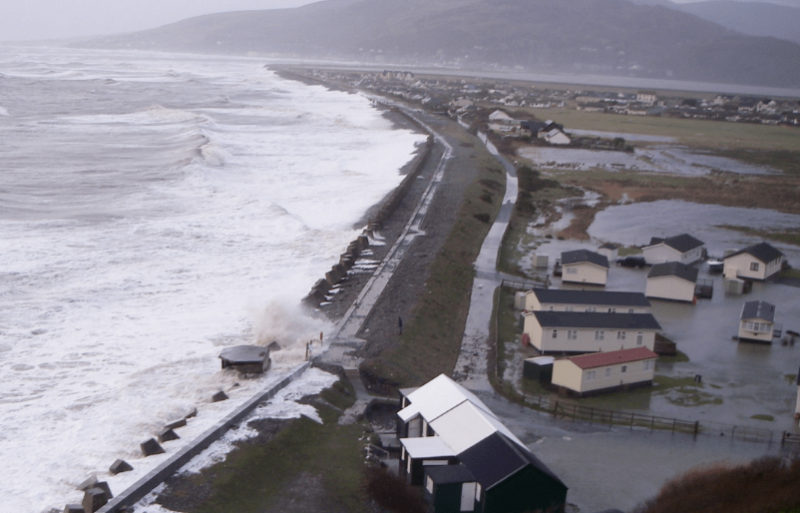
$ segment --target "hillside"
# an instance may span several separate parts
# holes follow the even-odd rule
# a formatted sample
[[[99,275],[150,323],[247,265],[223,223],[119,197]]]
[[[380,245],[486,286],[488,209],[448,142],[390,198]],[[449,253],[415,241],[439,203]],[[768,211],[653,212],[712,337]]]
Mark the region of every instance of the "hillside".
[[[350,60],[397,65],[436,65],[478,69],[517,69],[536,72],[565,72],[675,79],[800,88],[800,45],[774,38],[746,36],[686,13],[661,6],[637,5],[624,0],[330,0],[293,9],[224,13],[193,18],[153,30],[95,40],[90,45],[106,48],[133,48],[181,51]]]
[[[675,4],[674,8],[686,12],[744,34],[759,36],[770,36],[794,42],[800,44],[800,8],[778,5],[769,3],[749,2],[739,2],[715,0],[702,2],[679,4]]]

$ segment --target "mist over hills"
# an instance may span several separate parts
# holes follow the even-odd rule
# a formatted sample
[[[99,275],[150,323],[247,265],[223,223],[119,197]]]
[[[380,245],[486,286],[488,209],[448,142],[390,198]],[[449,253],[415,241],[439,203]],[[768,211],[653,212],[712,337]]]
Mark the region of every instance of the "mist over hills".
[[[693,15],[660,5],[638,5],[626,0],[329,0],[292,9],[236,12],[200,16],[152,30],[94,40],[84,45],[107,48],[127,48],[231,54],[255,54],[277,57],[352,60],[370,64],[451,66],[472,69],[514,69],[535,72],[560,72],[674,79],[794,88],[800,88],[800,44],[775,38],[745,35]]]

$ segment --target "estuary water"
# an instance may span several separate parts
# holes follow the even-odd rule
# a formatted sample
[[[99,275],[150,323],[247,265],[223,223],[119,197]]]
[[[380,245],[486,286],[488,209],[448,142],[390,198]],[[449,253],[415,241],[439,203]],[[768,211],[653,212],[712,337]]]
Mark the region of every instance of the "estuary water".
[[[360,232],[365,212],[401,182],[400,170],[425,137],[396,128],[364,97],[284,80],[269,72],[258,59],[57,49],[0,47],[0,427],[2,511],[40,512],[82,499],[74,487],[91,474],[110,481],[116,494],[160,460],[140,457],[139,445],[169,421],[198,409],[190,434],[213,424],[283,371],[301,362],[306,342],[332,327],[301,314],[297,304]],[[246,381],[220,369],[218,355],[225,346],[278,341],[285,349],[273,354],[273,374]],[[136,469],[126,477],[109,477],[107,468],[120,457]],[[212,404],[210,396],[223,389],[231,400]],[[168,454],[183,441],[166,442]]]

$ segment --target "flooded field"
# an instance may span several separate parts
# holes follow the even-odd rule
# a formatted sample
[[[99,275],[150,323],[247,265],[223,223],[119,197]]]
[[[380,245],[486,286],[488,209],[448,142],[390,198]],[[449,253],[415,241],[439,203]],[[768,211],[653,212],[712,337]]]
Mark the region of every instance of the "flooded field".
[[[800,345],[783,344],[778,338],[769,346],[732,341],[744,301],[765,300],[777,306],[776,320],[785,329],[800,330],[800,288],[771,282],[755,283],[751,292],[744,295],[725,295],[722,276],[708,273],[707,264],[701,264],[698,281],[707,280],[714,285],[713,298],[700,300],[696,305],[656,300],[651,300],[653,312],[663,329],[663,334],[676,342],[679,350],[689,357],[689,362],[659,363],[657,374],[685,381],[697,375],[703,376],[701,386],[667,386],[582,400],[582,404],[603,408],[645,412],[661,416],[748,426],[780,431],[797,431],[797,421],[792,418],[797,391],[794,379],[800,365]],[[737,249],[759,242],[759,238],[716,227],[724,223],[761,228],[768,226],[774,228],[800,226],[800,216],[778,213],[773,211],[702,205],[678,201],[654,202],[614,206],[600,212],[588,230],[593,240],[586,242],[538,237],[536,254],[549,256],[550,268],[563,251],[578,249],[596,250],[602,242],[612,242],[628,246],[646,244],[652,236],[676,235],[685,230],[705,242],[710,254],[721,255],[725,249]],[[606,290],[645,292],[648,270],[619,267],[612,264]],[[774,243],[795,267],[800,265],[800,247]],[[552,286],[561,288],[560,279],[551,275]],[[533,273],[529,259],[522,263]]]
[[[726,172],[740,174],[775,174],[778,170],[751,165],[728,158],[690,152],[685,147],[670,145],[655,145],[645,148],[637,148],[633,153],[582,149],[569,149],[549,147],[531,147],[518,150],[518,156],[533,161],[538,169],[549,170],[556,170],[560,169],[586,171],[597,169],[608,171],[628,170],[646,172],[670,173],[691,176],[701,176],[713,173]],[[655,136],[642,136],[640,140],[649,140]],[[612,138],[622,134],[603,133]]]

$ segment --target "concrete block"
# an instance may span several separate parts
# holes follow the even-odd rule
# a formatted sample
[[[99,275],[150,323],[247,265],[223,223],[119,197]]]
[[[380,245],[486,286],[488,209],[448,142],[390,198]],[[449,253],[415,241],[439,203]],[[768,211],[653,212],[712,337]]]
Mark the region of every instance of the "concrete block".
[[[118,458],[111,466],[109,470],[113,476],[114,475],[133,470],[133,467],[125,461]]]
[[[89,489],[84,492],[84,497],[82,502],[82,506],[85,513],[94,513],[108,503],[109,499],[103,489],[94,487]]]
[[[85,491],[91,488],[95,487],[96,483],[98,482],[98,478],[94,475],[92,475],[80,484],[76,489],[80,491]]]
[[[181,428],[179,427],[184,427],[188,424],[186,419],[180,419],[176,420],[170,421],[165,424],[165,428],[172,429]]]
[[[227,393],[226,395],[224,391],[220,391],[218,392],[212,396],[212,402],[218,402],[223,401],[228,399]]]
[[[196,408],[193,408],[185,417],[187,420],[191,418],[196,417],[198,412]]]
[[[161,446],[155,439],[152,438],[140,444],[142,452],[145,457],[157,454],[161,454],[166,452]]]
[[[67,504],[64,509],[62,513],[85,513],[82,505],[78,504]]]
[[[99,481],[101,482],[96,483],[95,487],[104,490],[106,496],[109,500],[113,498],[113,495],[107,482],[103,481]]]
[[[180,439],[179,435],[171,428],[163,428],[157,435],[158,441],[162,443],[168,441]]]

